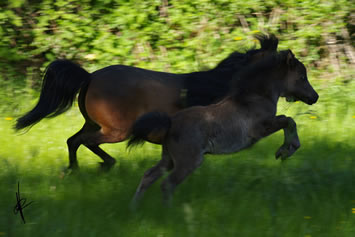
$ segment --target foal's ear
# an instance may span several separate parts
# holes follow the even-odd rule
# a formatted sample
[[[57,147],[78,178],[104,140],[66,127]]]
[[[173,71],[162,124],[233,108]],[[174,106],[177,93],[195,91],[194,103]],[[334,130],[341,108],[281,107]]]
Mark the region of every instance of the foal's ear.
[[[288,48],[287,53],[286,59],[287,65],[291,66],[291,67],[295,65],[295,57],[291,50],[289,49]]]

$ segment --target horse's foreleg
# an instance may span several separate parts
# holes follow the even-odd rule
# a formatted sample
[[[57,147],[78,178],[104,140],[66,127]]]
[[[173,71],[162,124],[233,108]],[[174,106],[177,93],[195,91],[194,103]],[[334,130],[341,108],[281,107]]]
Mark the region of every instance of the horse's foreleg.
[[[283,115],[278,115],[280,116],[277,116],[273,119],[267,121],[263,124],[263,128],[261,129],[261,133],[262,137],[267,136],[281,129],[285,130],[284,131],[284,141],[283,145],[279,148],[275,155],[275,156],[277,160],[280,156],[282,160],[283,160],[291,156],[300,146],[300,142],[298,137],[296,124],[294,120],[290,117],[287,117]]]

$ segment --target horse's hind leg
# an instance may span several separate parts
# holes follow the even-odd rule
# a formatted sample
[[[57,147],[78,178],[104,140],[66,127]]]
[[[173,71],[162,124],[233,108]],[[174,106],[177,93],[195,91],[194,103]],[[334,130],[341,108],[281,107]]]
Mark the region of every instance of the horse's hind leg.
[[[98,146],[100,145],[90,145],[86,144],[88,145],[84,145],[89,149],[95,154],[101,158],[104,161],[100,163],[102,169],[107,170],[109,170],[116,162],[117,161]]]
[[[85,131],[88,127],[89,126],[85,123],[83,127],[75,134],[68,139],[67,142],[69,157],[69,165],[68,169],[75,170],[76,170],[79,168],[76,154],[79,147],[82,143],[81,139],[80,138],[81,136]]]
[[[133,204],[137,202],[143,195],[146,190],[150,186],[166,172],[171,170],[173,167],[173,162],[169,156],[169,155],[164,146],[163,145],[162,152],[162,158],[157,165],[156,165],[145,172],[143,177],[136,191],[135,195],[133,199]]]
[[[89,123],[85,123],[82,129],[67,140],[67,142],[69,153],[69,169],[75,170],[78,169],[78,164],[77,157],[76,153],[80,145],[83,144],[104,161],[102,166],[107,169],[113,166],[116,160],[113,158],[100,148],[98,145],[107,142],[113,142],[117,141],[108,136],[105,136],[101,131],[100,127],[97,125]]]

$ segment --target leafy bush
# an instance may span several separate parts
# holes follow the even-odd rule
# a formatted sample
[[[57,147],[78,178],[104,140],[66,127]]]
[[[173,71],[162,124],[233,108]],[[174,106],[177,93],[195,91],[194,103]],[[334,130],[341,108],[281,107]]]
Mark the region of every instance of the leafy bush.
[[[343,80],[350,80],[354,71],[351,66],[355,64],[353,47],[354,17],[351,13],[353,8],[352,0],[312,0],[298,1],[294,0],[274,1],[249,0],[245,1],[219,0],[137,0],[133,1],[119,0],[5,0],[0,3],[0,87],[15,85],[14,88],[38,88],[41,80],[40,73],[48,63],[57,58],[65,58],[79,62],[90,71],[113,64],[123,64],[173,72],[186,72],[211,68],[219,61],[235,50],[242,50],[255,45],[252,35],[258,31],[274,33],[281,39],[280,49],[291,48],[302,61],[310,67],[321,69],[327,77],[339,77]]]

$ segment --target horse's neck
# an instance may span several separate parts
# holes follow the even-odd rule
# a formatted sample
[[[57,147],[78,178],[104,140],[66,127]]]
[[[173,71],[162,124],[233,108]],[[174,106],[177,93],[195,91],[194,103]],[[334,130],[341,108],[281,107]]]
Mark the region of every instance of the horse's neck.
[[[232,77],[232,73],[223,72],[216,70],[212,69],[212,70],[200,72],[196,72],[184,75],[184,88],[186,92],[186,106],[204,105],[208,105],[212,103],[216,102],[226,96],[229,90],[230,81]]]
[[[234,71],[232,70],[210,69],[212,70],[203,71],[199,71],[185,74],[181,74],[182,77],[184,82],[184,89],[189,89],[193,87],[203,86],[204,85],[199,83],[211,83],[225,85],[229,84],[230,80],[231,80],[234,73]]]

